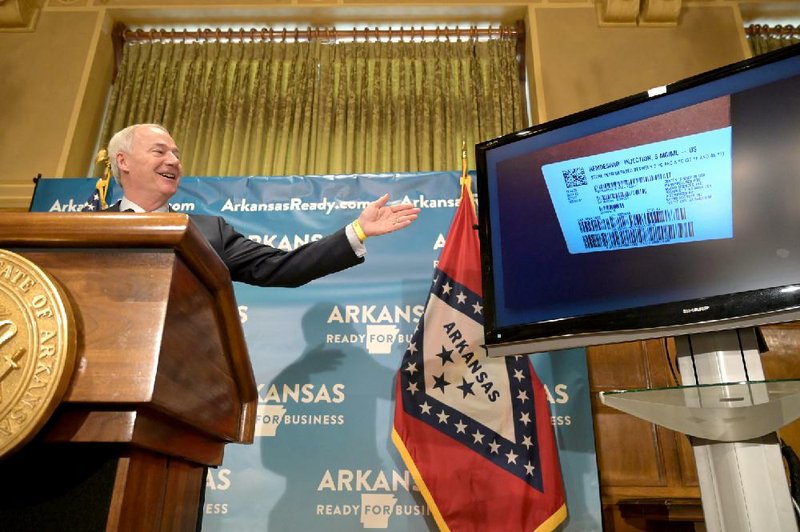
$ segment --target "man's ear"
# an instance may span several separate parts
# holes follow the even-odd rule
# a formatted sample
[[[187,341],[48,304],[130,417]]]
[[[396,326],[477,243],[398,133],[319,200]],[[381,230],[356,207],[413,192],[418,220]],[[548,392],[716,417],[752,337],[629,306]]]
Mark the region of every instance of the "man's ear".
[[[116,161],[118,168],[122,171],[128,172],[129,170],[127,163],[127,158],[124,152],[121,151],[116,153]]]

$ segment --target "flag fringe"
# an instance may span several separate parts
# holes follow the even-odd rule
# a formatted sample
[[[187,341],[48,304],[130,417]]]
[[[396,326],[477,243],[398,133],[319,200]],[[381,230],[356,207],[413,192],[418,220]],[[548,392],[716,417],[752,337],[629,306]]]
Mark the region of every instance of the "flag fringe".
[[[414,480],[431,512],[438,527],[441,532],[449,532],[450,530],[423,479],[421,474],[418,469],[397,430],[393,427],[391,437],[393,442]]]
[[[568,514],[566,504],[562,504],[551,516],[538,527],[536,528],[534,532],[551,532],[557,529],[560,524],[566,520]]]

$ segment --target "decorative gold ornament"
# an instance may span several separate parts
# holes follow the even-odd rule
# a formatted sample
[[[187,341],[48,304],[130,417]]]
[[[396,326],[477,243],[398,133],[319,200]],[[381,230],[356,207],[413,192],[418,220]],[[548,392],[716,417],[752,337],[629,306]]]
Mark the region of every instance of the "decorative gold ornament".
[[[33,438],[49,419],[69,386],[75,364],[75,351],[76,343],[74,317],[68,301],[55,281],[28,259],[6,250],[0,250],[0,458],[14,451]]]

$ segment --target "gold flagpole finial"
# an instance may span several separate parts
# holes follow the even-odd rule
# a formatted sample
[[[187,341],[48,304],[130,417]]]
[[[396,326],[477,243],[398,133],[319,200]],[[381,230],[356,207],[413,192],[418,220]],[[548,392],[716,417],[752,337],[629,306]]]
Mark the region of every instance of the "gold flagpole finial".
[[[108,154],[106,149],[105,148],[101,148],[98,152],[96,156],[95,163],[98,164],[104,164],[108,163]]]
[[[468,157],[466,145],[466,139],[462,143],[462,173],[460,181],[460,184],[463,185],[469,181],[468,168]]]
[[[101,177],[98,180],[96,186],[98,192],[100,196],[100,201],[103,208],[107,207],[106,198],[111,176],[111,165],[107,150],[103,148],[98,151],[95,161],[95,164],[102,165],[103,169]]]
[[[462,201],[464,196],[468,197],[474,209],[475,207],[475,202],[472,193],[471,177],[468,172],[468,159],[467,144],[466,140],[462,140],[462,172],[459,183],[462,191]]]

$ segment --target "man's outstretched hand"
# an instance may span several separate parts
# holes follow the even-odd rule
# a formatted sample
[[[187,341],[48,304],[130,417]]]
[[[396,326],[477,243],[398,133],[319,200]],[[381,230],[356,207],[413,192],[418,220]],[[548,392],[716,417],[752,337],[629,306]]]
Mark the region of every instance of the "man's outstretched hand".
[[[416,220],[420,209],[409,204],[405,204],[387,205],[389,198],[389,194],[387,193],[368,205],[361,213],[358,218],[358,222],[367,237],[376,236],[392,232],[406,227]]]

